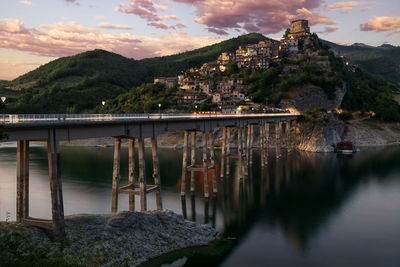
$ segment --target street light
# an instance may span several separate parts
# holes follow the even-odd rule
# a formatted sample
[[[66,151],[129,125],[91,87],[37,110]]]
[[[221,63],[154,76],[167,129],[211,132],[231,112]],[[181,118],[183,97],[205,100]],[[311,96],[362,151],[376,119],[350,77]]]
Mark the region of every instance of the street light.
[[[5,103],[6,99],[6,97],[4,95],[2,98],[1,96],[1,100],[3,104]],[[5,111],[4,112],[5,114]]]
[[[195,105],[196,115],[196,119],[198,115],[197,112],[197,107],[199,106]]]
[[[105,105],[105,101],[103,101],[101,102],[103,106]]]
[[[160,111],[161,107],[161,103],[158,104],[160,117],[161,119],[161,109]]]

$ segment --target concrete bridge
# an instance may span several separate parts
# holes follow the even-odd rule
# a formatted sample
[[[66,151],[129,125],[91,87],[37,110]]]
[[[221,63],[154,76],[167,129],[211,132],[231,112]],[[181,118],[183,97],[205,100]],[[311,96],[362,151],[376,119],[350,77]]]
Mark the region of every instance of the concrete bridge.
[[[216,160],[214,149],[214,131],[218,128],[222,128],[221,143],[221,161],[220,178],[229,173],[229,167],[225,168],[225,164],[229,166],[229,157],[233,155],[238,156],[242,164],[241,171],[245,177],[248,173],[248,166],[253,163],[251,150],[254,146],[255,129],[258,128],[258,142],[261,153],[262,167],[266,162],[266,151],[269,145],[270,130],[272,125],[275,132],[276,155],[280,158],[281,144],[281,136],[285,137],[287,149],[291,149],[296,139],[296,120],[300,114],[286,113],[275,113],[271,114],[164,114],[52,114],[18,115],[0,115],[0,131],[8,137],[4,141],[17,141],[17,221],[23,223],[50,229],[59,237],[65,237],[62,185],[60,173],[60,141],[107,137],[114,137],[114,155],[112,185],[112,195],[111,212],[116,213],[118,209],[118,194],[129,194],[129,210],[134,212],[135,202],[135,195],[139,195],[141,211],[145,211],[147,207],[147,193],[156,192],[157,209],[162,209],[161,189],[159,171],[157,136],[167,131],[184,131],[181,195],[185,196],[187,177],[190,172],[190,191],[195,191],[195,172],[204,172],[204,197],[209,198],[209,170],[213,177],[213,193],[217,193],[217,187],[218,179],[215,164]],[[47,141],[48,155],[48,162],[52,207],[52,220],[47,220],[29,217],[29,141]],[[128,139],[129,147],[129,181],[128,185],[120,187],[119,183],[120,175],[120,152],[122,139]],[[151,139],[154,184],[150,185],[146,184],[145,174],[144,143],[145,138]],[[202,159],[196,161],[196,134],[201,134],[203,155]],[[138,157],[139,177],[135,178],[135,147],[136,139],[138,144]],[[235,154],[231,146],[234,131],[237,138],[237,149]]]

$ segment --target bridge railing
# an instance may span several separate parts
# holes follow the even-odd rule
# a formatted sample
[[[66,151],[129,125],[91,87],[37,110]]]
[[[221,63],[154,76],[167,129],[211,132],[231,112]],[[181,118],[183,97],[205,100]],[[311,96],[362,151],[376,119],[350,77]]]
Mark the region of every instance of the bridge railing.
[[[300,114],[288,113],[257,113],[247,114],[225,113],[169,113],[171,114],[163,113],[149,113],[145,114],[0,114],[0,123],[3,124],[30,123],[51,122],[74,121],[104,121],[123,120],[146,119],[155,119],[178,118],[196,118],[219,117],[235,117],[258,116],[266,117],[264,116],[289,115],[298,115]]]

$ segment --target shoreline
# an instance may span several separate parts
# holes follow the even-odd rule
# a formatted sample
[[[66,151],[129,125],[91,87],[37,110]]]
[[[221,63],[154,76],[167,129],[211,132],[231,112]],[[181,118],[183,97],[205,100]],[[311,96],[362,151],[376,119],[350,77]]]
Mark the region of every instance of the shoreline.
[[[61,241],[54,239],[43,230],[30,226],[23,225],[12,222],[0,222],[0,260],[9,264],[21,264],[28,258],[36,264],[75,265],[84,266],[93,265],[110,266],[114,265],[135,266],[146,262],[157,257],[183,249],[207,245],[219,239],[219,234],[213,227],[185,220],[182,216],[167,210],[161,211],[133,212],[120,212],[116,214],[92,215],[86,214],[65,216],[66,240]],[[7,240],[6,248],[2,248],[1,244],[5,245]]]

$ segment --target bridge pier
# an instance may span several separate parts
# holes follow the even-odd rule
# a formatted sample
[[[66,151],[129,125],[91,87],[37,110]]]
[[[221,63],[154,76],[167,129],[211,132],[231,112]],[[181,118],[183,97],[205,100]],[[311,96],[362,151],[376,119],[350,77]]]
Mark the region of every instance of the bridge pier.
[[[281,141],[282,123],[280,122],[276,123],[275,124],[275,137],[276,157],[277,159],[281,157]]]
[[[112,199],[111,212],[114,213],[118,212],[118,198],[119,194],[129,194],[129,211],[135,211],[135,195],[139,195],[140,199],[140,205],[141,211],[147,211],[147,194],[154,192],[156,193],[156,200],[157,210],[162,210],[161,187],[159,171],[158,152],[157,142],[155,137],[151,137],[153,168],[153,173],[154,185],[146,185],[146,167],[144,155],[145,150],[143,137],[138,138],[138,148],[139,174],[138,185],[135,180],[135,159],[134,154],[135,142],[135,138],[131,137],[115,137],[114,146],[114,162],[113,171],[112,194]],[[125,138],[129,139],[129,164],[128,179],[129,181],[127,185],[121,187],[119,186],[120,172],[119,174],[120,166],[120,159],[121,139]]]
[[[186,130],[184,133],[184,141],[183,150],[182,169],[181,196],[185,196],[186,192],[186,182],[187,172],[190,171],[191,175],[190,187],[190,191],[193,192],[195,191],[195,178],[196,180],[195,172],[198,171],[203,172],[204,178],[204,197],[207,198],[209,197],[209,170],[212,170],[213,182],[213,194],[217,193],[217,182],[216,165],[214,145],[214,137],[212,131],[202,132],[202,141],[203,151],[202,166],[197,166],[195,157],[196,147],[196,131],[192,131]],[[191,149],[190,153],[191,157],[191,165],[188,166],[189,144],[189,135],[191,131],[191,140],[190,145]]]

